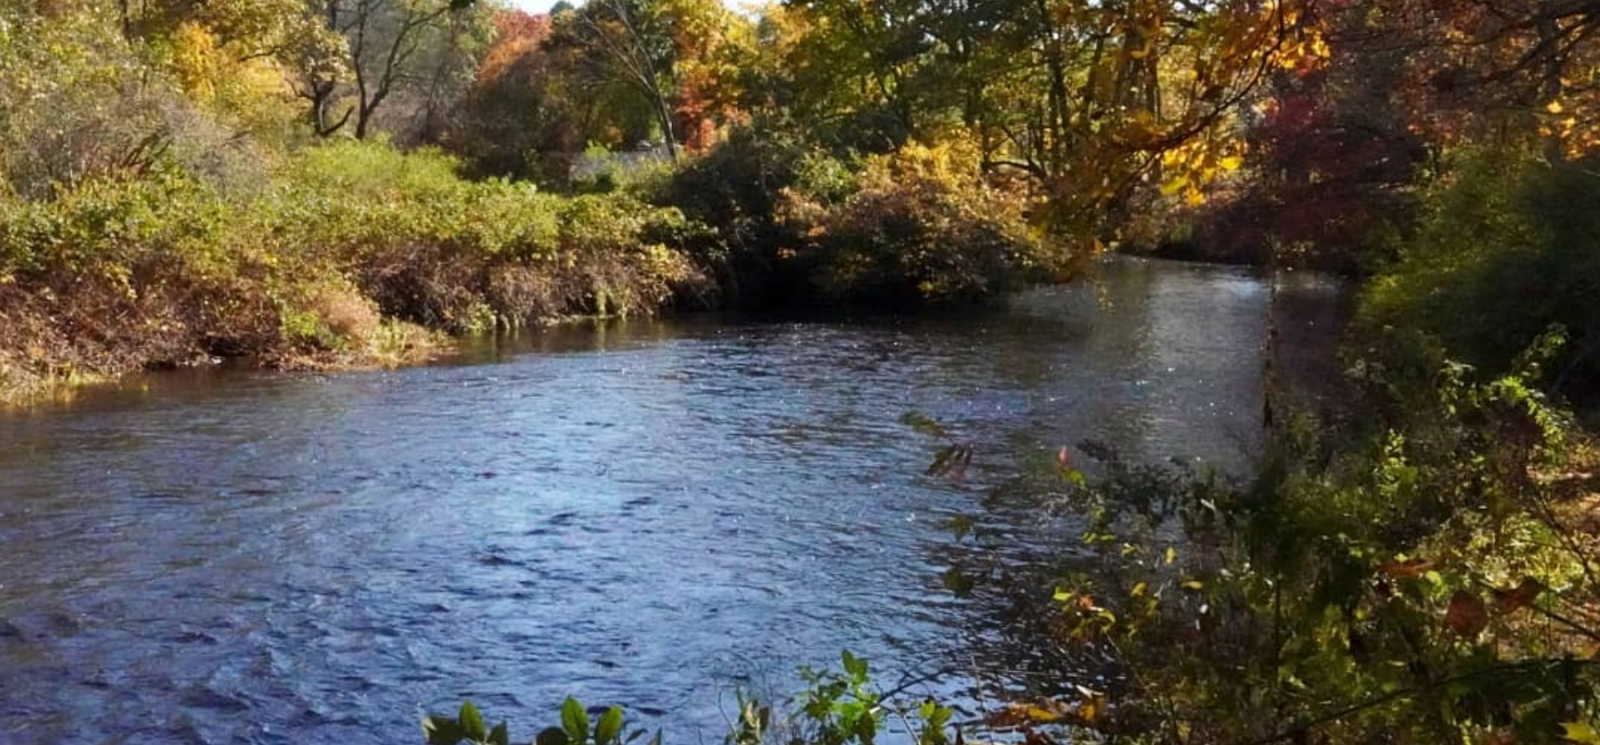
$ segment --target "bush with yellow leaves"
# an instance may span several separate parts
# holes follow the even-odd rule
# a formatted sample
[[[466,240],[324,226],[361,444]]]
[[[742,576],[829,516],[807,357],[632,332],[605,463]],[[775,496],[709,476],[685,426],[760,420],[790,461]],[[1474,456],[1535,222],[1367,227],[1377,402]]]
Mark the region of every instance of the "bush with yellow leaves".
[[[981,170],[976,145],[962,138],[953,138],[935,146],[911,143],[892,153],[868,158],[857,178],[857,191],[833,204],[821,204],[795,192],[789,192],[783,214],[811,243],[804,250],[814,257],[814,281],[824,296],[876,304],[949,301],[991,295],[1061,274],[1068,265],[1069,253],[1051,242],[1029,222],[1033,201],[1028,194],[992,183]]]

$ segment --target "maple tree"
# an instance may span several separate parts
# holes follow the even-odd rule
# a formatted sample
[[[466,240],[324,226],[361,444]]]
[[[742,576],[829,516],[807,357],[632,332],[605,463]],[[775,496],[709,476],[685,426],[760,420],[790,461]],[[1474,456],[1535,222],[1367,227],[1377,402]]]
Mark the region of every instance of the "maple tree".
[[[643,104],[666,151],[674,159],[685,141],[694,149],[703,149],[710,141],[719,120],[730,118],[735,111],[731,69],[722,55],[730,46],[729,38],[745,21],[711,0],[593,0],[558,15],[548,45],[570,56],[581,75],[576,82],[582,90],[618,101],[630,97]]]

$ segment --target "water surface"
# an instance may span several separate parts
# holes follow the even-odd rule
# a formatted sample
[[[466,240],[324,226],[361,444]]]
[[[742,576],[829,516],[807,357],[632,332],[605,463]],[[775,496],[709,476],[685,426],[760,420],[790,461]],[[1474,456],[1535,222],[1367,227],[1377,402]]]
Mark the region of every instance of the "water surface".
[[[0,418],[0,742],[418,742],[418,711],[449,709],[468,696],[528,737],[570,692],[588,703],[621,702],[674,743],[719,742],[735,685],[775,694],[793,691],[796,664],[829,662],[846,646],[870,658],[889,684],[905,673],[959,666],[940,691],[969,694],[1008,675],[1003,665],[967,653],[989,617],[941,584],[951,551],[963,550],[944,526],[950,517],[982,509],[983,495],[1028,456],[1094,437],[1139,458],[1189,457],[1244,470],[1259,438],[1261,354],[1268,285],[1241,270],[1125,261],[1108,266],[1097,284],[1028,292],[997,309],[929,317],[774,323],[708,317],[571,328],[479,345],[461,364],[331,375],[185,373],[150,377],[134,385]],[[1284,344],[1322,350],[1331,336],[1333,292],[1313,281],[1285,295]],[[962,481],[922,475],[940,442],[901,423],[912,410],[937,418],[977,453]],[[1025,533],[1028,512],[1001,515]]]

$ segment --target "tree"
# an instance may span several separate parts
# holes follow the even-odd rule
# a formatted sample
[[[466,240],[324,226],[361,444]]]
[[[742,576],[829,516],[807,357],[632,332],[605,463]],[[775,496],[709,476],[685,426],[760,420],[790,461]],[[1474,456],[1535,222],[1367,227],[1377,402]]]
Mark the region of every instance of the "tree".
[[[649,107],[670,156],[676,159],[678,146],[673,124],[671,96],[677,85],[674,74],[675,52],[667,19],[650,0],[591,0],[584,5],[557,18],[557,30],[551,41],[556,48],[569,51],[589,72],[596,87],[619,82],[636,92]]]
[[[1580,156],[1600,146],[1600,89],[1591,72],[1600,61],[1600,3],[1593,0],[1550,0],[1542,3],[1519,0],[1452,0],[1432,4],[1415,0],[1385,5],[1381,14],[1372,12],[1370,0],[1352,0],[1341,7],[1346,13],[1376,15],[1380,19],[1351,40],[1365,45],[1405,49],[1410,80],[1398,91],[1413,110],[1417,125],[1441,141],[1536,145],[1551,159]]]
[[[465,157],[471,170],[479,175],[517,177],[557,183],[564,181],[570,154],[582,149],[586,141],[580,112],[574,107],[577,98],[568,90],[573,76],[561,66],[567,61],[545,48],[551,32],[551,16],[503,10],[493,18],[498,36],[481,61],[472,85],[463,102],[460,120],[445,137],[448,146]]]
[[[356,137],[364,139],[370,135],[377,112],[401,87],[428,78],[427,50],[454,42],[451,14],[472,7],[472,0],[308,0],[311,12],[323,19],[326,28],[343,37],[346,54],[342,66],[321,60],[322,48],[311,49],[301,55],[296,92],[310,104],[309,116],[317,134],[327,136],[343,128],[354,116]],[[335,111],[346,96],[354,98],[340,114]]]
[[[737,35],[743,32],[749,38],[750,23],[725,9],[718,0],[591,0],[586,5],[555,16],[555,29],[548,46],[573,61],[575,71],[581,73],[580,85],[594,94],[612,96],[618,86],[644,107],[671,157],[676,158],[681,145],[696,149],[709,145],[719,124],[738,117]]]
[[[987,168],[1022,173],[1052,200],[1042,217],[1062,230],[1087,235],[1105,230],[1134,191],[1151,183],[1198,200],[1201,186],[1239,164],[1239,113],[1277,73],[1304,74],[1326,50],[1316,28],[1306,23],[1302,3],[1253,0],[1202,3],[1156,0],[805,0],[784,8],[799,17],[800,38],[787,49],[798,113],[802,120],[834,124],[828,130],[847,149],[893,149],[908,139],[939,140],[957,128],[974,132]]]

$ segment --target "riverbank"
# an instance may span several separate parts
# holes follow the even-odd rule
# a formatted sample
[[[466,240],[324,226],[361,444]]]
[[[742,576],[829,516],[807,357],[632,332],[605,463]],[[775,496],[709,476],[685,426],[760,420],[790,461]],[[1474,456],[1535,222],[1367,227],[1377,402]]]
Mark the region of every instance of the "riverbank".
[[[1131,261],[1105,267],[1094,283],[1040,288],[982,308],[787,322],[720,312],[561,325],[533,333],[473,336],[463,359],[369,374],[276,374],[227,369],[138,376],[115,388],[86,391],[70,404],[0,415],[0,537],[12,568],[0,589],[0,665],[12,685],[0,699],[0,727],[30,743],[109,738],[334,741],[360,745],[417,742],[417,709],[453,711],[464,696],[528,734],[568,694],[591,704],[621,704],[669,743],[720,742],[736,685],[776,706],[802,687],[796,665],[837,666],[841,647],[867,658],[884,686],[947,666],[966,671],[927,687],[928,694],[959,702],[1012,679],[1020,649],[993,644],[996,606],[943,591],[944,569],[1014,555],[1011,540],[1050,538],[1031,503],[987,497],[1020,464],[1087,436],[1151,459],[1178,453],[1245,468],[1241,439],[1256,431],[1261,321],[1269,291],[1260,277],[1227,268]],[[944,442],[904,423],[908,411],[923,412],[978,449],[962,481],[923,475]],[[981,535],[955,540],[950,518],[976,516]]]
[[[950,150],[916,148],[868,161],[845,194],[823,196],[794,178],[796,189],[780,189],[789,206],[777,205],[772,185],[746,184],[738,163],[702,158],[649,182],[597,193],[547,194],[519,182],[463,180],[458,161],[432,150],[405,154],[382,144],[344,143],[308,148],[274,168],[261,184],[224,186],[180,174],[88,183],[45,200],[0,199],[0,402],[20,403],[88,381],[106,380],[140,370],[194,366],[240,357],[277,369],[389,366],[424,360],[448,345],[449,336],[552,323],[576,317],[640,316],[691,308],[865,304],[907,306],[967,300],[1066,275],[1071,255],[1030,231],[1022,210],[972,168],[959,169]],[[767,200],[765,212],[707,198],[731,189],[742,200]]]

